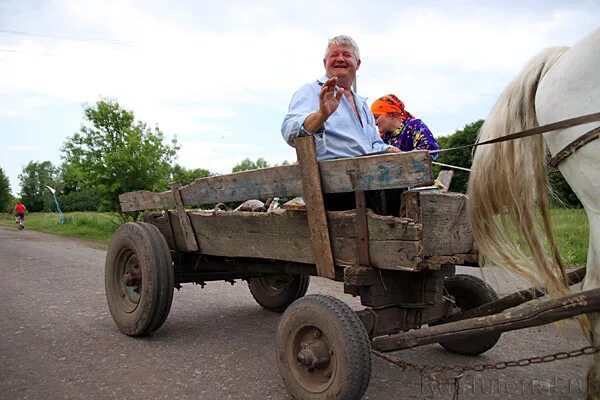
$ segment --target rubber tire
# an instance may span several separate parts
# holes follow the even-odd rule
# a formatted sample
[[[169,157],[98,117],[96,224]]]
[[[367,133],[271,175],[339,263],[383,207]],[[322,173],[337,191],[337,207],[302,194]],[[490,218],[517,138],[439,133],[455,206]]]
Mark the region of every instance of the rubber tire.
[[[268,277],[262,277],[250,278],[248,281],[248,286],[252,295],[256,302],[264,308],[271,311],[282,313],[292,303],[305,295],[308,289],[310,281],[310,276],[302,274],[283,274],[290,279],[284,287],[278,290],[274,290],[269,287]]]
[[[448,278],[444,281],[444,286],[448,294],[454,297],[457,305],[461,310],[465,311],[496,300],[499,298],[494,289],[481,279],[474,276],[462,274],[458,274]],[[458,341],[448,341],[440,342],[440,345],[450,352],[463,355],[474,356],[484,353],[494,347],[500,338],[502,333],[489,333]],[[435,324],[443,324],[442,320]]]
[[[107,254],[105,265],[105,288],[108,306],[112,317],[120,331],[129,336],[145,336],[155,331],[163,325],[169,313],[172,304],[174,284],[174,271],[170,251],[165,239],[157,228],[151,224],[140,222],[133,222],[121,225],[113,236]],[[128,303],[132,310],[127,309],[124,304],[120,281],[119,264],[122,260],[124,253],[135,254],[138,260],[142,278],[142,286],[138,304]]]
[[[291,304],[282,316],[276,334],[276,357],[280,374],[289,392],[295,399],[308,400],[346,400],[361,399],[367,388],[370,379],[372,366],[370,340],[362,322],[349,306],[334,297],[323,295],[310,295],[297,300]],[[296,379],[290,367],[293,363],[297,364],[295,350],[290,350],[288,346],[292,347],[295,332],[307,325],[316,327],[326,336],[330,343],[336,365],[335,372],[327,383],[329,387],[317,393],[309,391]]]

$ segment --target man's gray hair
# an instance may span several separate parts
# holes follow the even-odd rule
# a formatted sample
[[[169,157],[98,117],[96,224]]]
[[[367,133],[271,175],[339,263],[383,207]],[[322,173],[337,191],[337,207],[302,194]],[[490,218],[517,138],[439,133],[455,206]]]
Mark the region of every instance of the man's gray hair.
[[[350,37],[346,35],[339,35],[329,39],[326,49],[324,58],[327,58],[330,45],[347,45],[353,48],[356,59],[360,61],[360,54],[358,46],[354,40]]]

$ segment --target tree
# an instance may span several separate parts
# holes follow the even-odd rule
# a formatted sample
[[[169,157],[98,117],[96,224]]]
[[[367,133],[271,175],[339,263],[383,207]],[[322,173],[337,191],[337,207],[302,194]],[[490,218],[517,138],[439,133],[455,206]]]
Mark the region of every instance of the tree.
[[[179,185],[186,185],[190,183],[196,179],[210,176],[215,175],[208,170],[200,168],[194,169],[189,170],[175,163],[171,170],[171,181],[175,182]]]
[[[83,173],[76,168],[72,163],[63,162],[60,168],[59,176],[56,189],[58,193],[57,198],[61,206],[62,211],[66,212],[73,211],[96,211],[100,202],[100,197],[98,192],[95,187],[86,187],[85,181]]]
[[[261,157],[256,160],[256,162],[252,161],[248,158],[247,158],[243,160],[238,164],[233,167],[232,172],[239,172],[249,170],[259,169],[269,167],[269,164]]]
[[[9,180],[4,171],[0,166],[0,212],[4,212],[8,211],[12,209],[12,200],[10,184]]]
[[[46,186],[56,187],[57,168],[49,161],[37,162],[30,161],[23,169],[21,174],[18,175],[21,187],[21,198],[28,210],[33,212],[40,211],[50,211],[54,209],[54,201],[51,193]]]
[[[164,135],[157,126],[151,130],[144,122],[135,121],[134,112],[124,109],[114,100],[102,99],[93,106],[84,107],[85,121],[80,130],[67,140],[62,150],[64,160],[71,165],[81,186],[88,189],[95,188],[100,196],[100,210],[119,210],[118,195],[125,192],[140,190],[160,191],[167,190],[171,163],[175,156],[178,148],[175,138],[170,145],[164,143]]]
[[[484,121],[480,120],[467,125],[461,130],[457,130],[454,134],[446,137],[440,137],[437,141],[441,148],[449,148],[472,144],[476,141],[478,132]],[[447,164],[466,168],[470,168],[472,163],[472,148],[466,148],[441,153],[440,157],[436,161]],[[468,171],[454,170],[454,173],[450,188],[453,191],[461,192],[465,193],[467,189],[467,185],[469,177]],[[437,171],[442,168],[436,168]]]

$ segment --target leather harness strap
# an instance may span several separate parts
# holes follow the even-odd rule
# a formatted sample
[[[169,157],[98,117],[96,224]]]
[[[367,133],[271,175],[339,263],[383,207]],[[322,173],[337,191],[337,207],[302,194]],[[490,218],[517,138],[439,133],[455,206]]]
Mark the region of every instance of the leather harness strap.
[[[557,167],[562,161],[574,153],[579,149],[588,143],[600,137],[600,127],[594,129],[579,137],[570,143],[557,153],[549,162],[553,167]]]
[[[435,150],[431,150],[430,153],[439,153],[452,150],[475,147],[483,145],[497,143],[516,139],[540,134],[552,131],[555,131],[596,121],[600,121],[600,112],[564,120],[541,126],[510,134],[505,136],[478,143],[444,149]]]

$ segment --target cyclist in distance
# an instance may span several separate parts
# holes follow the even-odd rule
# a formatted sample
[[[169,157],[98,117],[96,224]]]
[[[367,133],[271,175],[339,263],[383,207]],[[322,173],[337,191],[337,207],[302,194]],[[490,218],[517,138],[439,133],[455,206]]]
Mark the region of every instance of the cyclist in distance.
[[[25,218],[26,207],[19,201],[17,201],[17,202],[14,209],[14,213],[16,221],[15,221],[18,225],[19,223],[19,227],[21,230],[23,226],[23,222]]]

